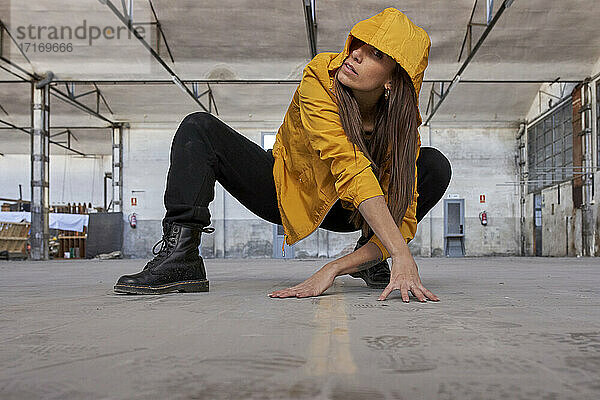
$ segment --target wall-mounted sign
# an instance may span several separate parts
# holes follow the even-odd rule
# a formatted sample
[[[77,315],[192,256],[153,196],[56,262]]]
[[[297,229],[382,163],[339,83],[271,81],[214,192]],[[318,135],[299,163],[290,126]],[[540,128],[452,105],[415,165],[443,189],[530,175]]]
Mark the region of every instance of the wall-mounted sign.
[[[486,195],[484,194],[480,194],[480,203],[485,203],[486,201]]]
[[[447,198],[450,199],[458,199],[460,198],[459,194],[448,194]]]
[[[145,202],[145,190],[131,190],[131,206],[134,207],[139,207],[139,209],[136,208],[135,212],[139,212],[142,209],[147,206]]]

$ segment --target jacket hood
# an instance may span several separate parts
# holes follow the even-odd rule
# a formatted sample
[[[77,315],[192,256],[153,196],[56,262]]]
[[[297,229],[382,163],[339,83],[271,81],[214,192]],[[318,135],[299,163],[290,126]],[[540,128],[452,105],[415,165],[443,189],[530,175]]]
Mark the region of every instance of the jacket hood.
[[[349,55],[350,45],[354,36],[355,37],[385,53],[391,57],[405,69],[411,78],[416,92],[417,104],[425,70],[428,64],[429,51],[431,46],[431,41],[425,30],[413,23],[405,14],[394,8],[389,7],[377,14],[365,20],[358,22],[351,30],[347,38],[343,51],[332,60],[328,68],[330,72],[340,67]],[[418,111],[419,126],[422,120]]]

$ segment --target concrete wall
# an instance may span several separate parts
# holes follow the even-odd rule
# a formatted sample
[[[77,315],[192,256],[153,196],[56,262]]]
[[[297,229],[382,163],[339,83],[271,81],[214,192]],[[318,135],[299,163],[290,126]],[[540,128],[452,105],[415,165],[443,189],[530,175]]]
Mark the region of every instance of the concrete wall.
[[[423,146],[433,145],[447,156],[453,168],[452,180],[446,194],[456,194],[465,199],[466,210],[465,229],[465,248],[467,256],[494,254],[519,254],[518,226],[518,197],[515,186],[496,186],[507,181],[516,181],[514,163],[516,127],[497,126],[461,127],[454,123],[421,128],[420,133]],[[136,229],[132,229],[126,221],[124,233],[124,253],[129,256],[150,258],[153,244],[161,238],[161,221],[164,215],[163,197],[169,163],[170,144],[179,122],[155,124],[134,124],[124,131],[124,218],[136,212],[138,223]],[[215,189],[215,198],[210,207],[214,234],[203,234],[202,253],[204,257],[273,257],[273,224],[262,220],[246,209],[217,182]],[[110,156],[95,159],[66,155],[53,155],[51,161],[51,202],[91,201],[95,206],[103,203],[102,177],[105,171],[110,171]],[[340,234],[319,229],[294,246],[296,257],[338,257],[353,251],[360,232]],[[444,254],[443,203],[442,199],[418,225],[417,234],[409,246],[413,254],[423,256],[440,256]],[[0,156],[0,171],[12,171],[0,174],[0,197],[18,197],[18,182],[23,184],[24,198],[29,198],[29,154]],[[226,122],[239,132],[260,145],[262,132],[276,132],[281,121]],[[484,209],[488,211],[488,226],[480,225],[478,214]],[[479,204],[479,194],[486,194],[486,204]],[[131,197],[137,198],[137,206],[132,206]]]
[[[502,255],[516,255],[520,253],[519,224],[519,200],[518,187],[509,183],[517,181],[517,171],[515,157],[517,146],[515,138],[518,126],[503,126],[491,123],[481,127],[464,126],[454,123],[441,126],[432,123],[430,132],[421,134],[422,146],[430,145],[441,151],[450,161],[452,168],[452,179],[444,197],[455,195],[465,200],[465,256]],[[415,242],[420,244],[420,255],[440,256],[444,254],[444,220],[442,199],[430,212],[419,225]],[[487,210],[488,223],[485,227],[480,223],[479,212]],[[485,194],[485,203],[480,203],[480,194]]]
[[[535,255],[534,248],[534,237],[535,233],[534,218],[534,199],[533,194],[527,194],[525,197],[524,220],[521,226],[521,239],[524,243],[523,249],[524,251],[524,255],[531,256]]]
[[[568,181],[560,184],[560,205],[558,201],[559,193],[558,184],[542,190],[542,256],[572,256],[581,257],[584,253],[582,227],[582,210],[573,208],[572,195],[572,183]],[[526,215],[525,228],[523,232],[526,245],[525,255],[530,256],[535,255],[533,245],[534,236],[533,205],[533,193],[526,195]],[[592,206],[592,223],[595,227],[594,232],[595,237],[593,255],[600,256],[600,214],[597,199]],[[598,199],[600,195],[600,190],[596,184],[594,198]],[[594,172],[594,181],[598,182],[600,178],[600,172]]]
[[[126,222],[124,232],[124,253],[128,256],[151,258],[151,247],[161,236],[161,221],[164,215],[163,197],[169,163],[170,145],[179,123],[163,124],[134,124],[124,132],[124,218],[135,212],[138,221],[136,229],[132,229]],[[216,230],[211,234],[203,234],[201,249],[203,257],[273,257],[273,233],[274,225],[261,219],[248,210],[236,199],[224,190],[217,181],[215,188],[215,198],[209,207],[211,214],[212,227]],[[353,250],[360,235],[358,231],[350,233],[337,233],[319,229],[294,246],[295,258],[318,257],[338,257]],[[276,132],[280,125],[281,121],[253,121],[241,123],[224,121],[233,128],[260,145],[261,141],[261,132]],[[424,253],[420,247],[423,238],[418,237],[408,245],[414,253],[429,255],[429,246]],[[131,197],[137,198],[137,206],[132,206]]]
[[[83,158],[77,155],[56,155],[52,154],[50,160],[50,178],[49,182],[50,196],[50,205],[76,202],[87,203],[91,202],[93,206],[103,206],[104,197],[103,190],[103,182],[104,172],[111,171],[110,156],[99,156]],[[30,154],[6,154],[0,157],[0,197],[15,199],[19,197],[19,184],[22,184],[23,199],[30,200],[31,196],[31,179]]]
[[[572,193],[572,182],[569,181],[546,188],[541,191],[542,199],[542,256],[574,256],[581,257],[584,253],[582,210],[573,208]],[[600,214],[599,210],[600,190],[600,170],[593,171],[594,191],[591,209],[591,222],[594,238],[592,252],[593,256],[600,256]],[[525,198],[526,212],[523,227],[523,239],[525,243],[525,255],[534,255],[533,243],[534,239],[533,200],[533,194],[527,194]],[[591,145],[594,165],[599,166],[597,158],[598,134],[598,123],[596,89],[597,80],[591,83],[592,91],[592,120],[594,125]],[[527,120],[532,120],[542,112],[548,110],[548,96],[542,95],[535,98],[527,115]],[[560,85],[543,84],[539,89],[561,97]],[[589,75],[594,76],[600,72],[600,57]],[[563,87],[563,94],[571,93],[574,83]]]
[[[542,255],[547,256],[565,256],[578,254],[576,247],[577,239],[576,233],[581,230],[576,229],[578,224],[580,228],[580,213],[573,209],[572,196],[572,185],[570,181],[565,183],[542,190]]]
[[[170,145],[179,123],[169,124],[136,124],[124,132],[124,214],[125,218],[135,211],[138,222],[136,230],[126,224],[124,234],[124,253],[129,256],[150,257],[152,245],[161,238],[161,221],[164,215],[163,197],[169,164]],[[274,225],[261,219],[248,210],[236,199],[224,190],[218,181],[215,186],[215,198],[209,206],[212,224],[215,230],[212,234],[203,234],[201,249],[203,257],[273,257],[273,233]],[[359,236],[358,232],[354,233],[340,234],[319,229],[294,247],[296,257],[334,257],[352,251]],[[243,123],[226,122],[233,128],[258,144],[261,145],[261,132],[276,132],[282,121],[251,121]],[[137,198],[137,206],[132,206],[131,197]]]
[[[558,186],[556,185],[542,190],[542,256],[563,256],[580,254],[577,249],[581,249],[580,242],[578,247],[578,242],[577,227],[580,227],[581,213],[573,209],[572,198],[572,182],[565,182],[560,185],[560,205],[558,201]],[[526,120],[531,121],[551,108],[550,100],[555,104],[559,101],[548,94],[559,97],[567,96],[577,84],[572,83],[563,85],[545,83],[540,85],[538,93],[533,99],[529,110],[526,115]],[[525,221],[523,225],[523,239],[525,243],[525,255],[535,256],[534,245],[535,236],[534,217],[533,194],[528,193],[525,197],[526,204]],[[527,137],[524,137],[524,143],[527,143]],[[554,204],[554,213],[551,211]]]
[[[595,221],[595,247],[594,251],[596,256],[600,256],[600,183],[600,171],[597,171],[594,175],[594,182],[596,182],[595,187],[594,200],[595,198],[595,204],[593,208],[593,221]]]
[[[566,181],[541,190],[542,199],[541,203],[542,213],[542,256],[579,256],[583,255],[582,240],[582,210],[573,208],[572,191],[572,181]],[[525,197],[525,220],[522,233],[525,244],[525,256],[535,256],[534,245],[535,236],[534,217],[534,193],[528,193]],[[594,219],[596,220],[597,216],[597,204]],[[596,180],[600,177],[596,173]]]

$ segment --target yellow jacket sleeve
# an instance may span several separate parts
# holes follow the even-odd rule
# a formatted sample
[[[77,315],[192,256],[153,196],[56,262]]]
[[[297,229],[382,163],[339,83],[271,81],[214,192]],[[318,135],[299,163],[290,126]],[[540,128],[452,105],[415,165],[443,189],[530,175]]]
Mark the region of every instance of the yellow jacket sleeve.
[[[418,192],[417,191],[417,174],[416,159],[415,162],[415,183],[413,195],[413,199],[404,216],[400,227],[400,231],[408,244],[415,236],[417,229],[417,223],[416,212]],[[382,261],[390,257],[390,255],[388,251],[377,236],[373,235],[369,241],[377,245],[383,256]],[[420,137],[418,137],[417,158],[418,159],[420,152]]]
[[[301,122],[311,147],[317,152],[320,158],[328,163],[332,174],[335,179],[335,189],[340,199],[352,203],[356,209],[363,200],[384,194],[374,173],[370,162],[358,148],[354,146],[347,137],[342,125],[338,107],[316,75],[310,62],[304,70],[302,80],[298,89]]]

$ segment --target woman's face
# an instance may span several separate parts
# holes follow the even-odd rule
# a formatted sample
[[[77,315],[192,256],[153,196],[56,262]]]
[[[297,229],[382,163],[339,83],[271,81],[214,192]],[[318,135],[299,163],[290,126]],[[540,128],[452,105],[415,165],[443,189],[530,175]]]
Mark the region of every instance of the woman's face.
[[[396,61],[392,58],[371,45],[364,42],[357,38],[353,38],[350,47],[349,55],[344,62],[337,76],[339,81],[343,84],[354,90],[368,92],[376,92],[383,93],[384,88],[390,88],[392,72],[395,67]],[[355,71],[351,71],[346,64],[350,64]]]

